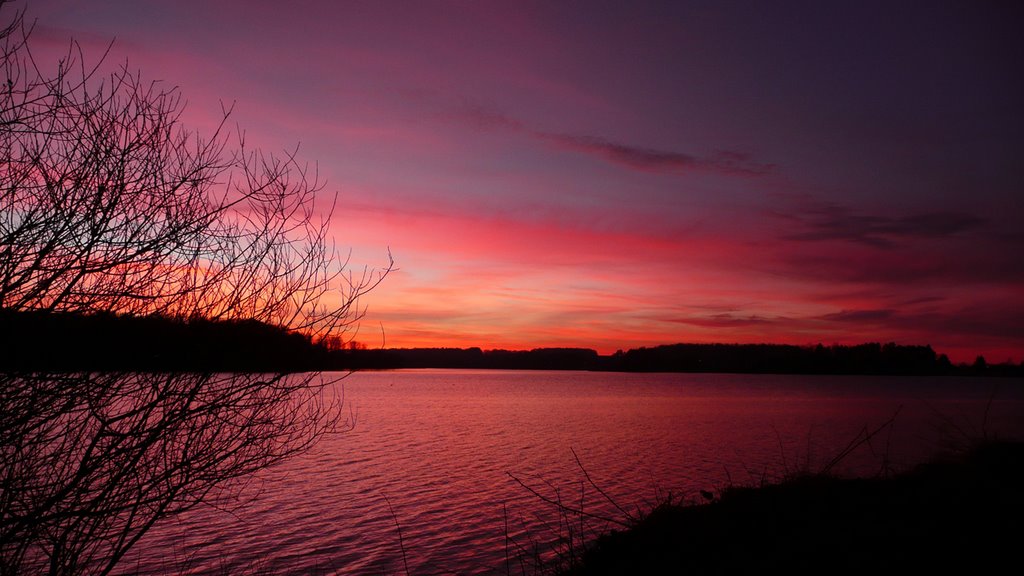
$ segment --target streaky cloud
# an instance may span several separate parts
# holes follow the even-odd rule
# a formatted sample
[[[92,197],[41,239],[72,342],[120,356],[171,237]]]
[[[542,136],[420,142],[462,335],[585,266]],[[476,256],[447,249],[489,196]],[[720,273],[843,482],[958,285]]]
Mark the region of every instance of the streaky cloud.
[[[562,148],[597,157],[622,166],[646,172],[681,173],[692,171],[712,171],[726,174],[744,176],[758,176],[766,174],[774,170],[774,165],[757,163],[751,160],[748,154],[735,151],[717,151],[708,157],[699,157],[683,153],[627,145],[592,136],[533,131],[530,133],[536,138]]]
[[[699,167],[701,163],[692,156],[685,154],[624,145],[612,142],[596,137],[544,132],[532,132],[535,137],[560,147],[588,154],[596,155],[626,166],[647,171],[667,171],[682,170]]]
[[[548,145],[598,158],[616,165],[645,172],[679,174],[694,171],[708,171],[737,176],[755,177],[765,175],[776,170],[774,164],[756,162],[749,153],[733,150],[716,150],[709,155],[700,156],[620,143],[597,136],[538,130],[497,110],[464,100],[457,108],[456,116],[478,130],[519,132]]]
[[[821,320],[837,322],[871,323],[888,320],[893,317],[895,311],[891,309],[866,309],[862,310],[842,310],[839,312],[827,314],[820,317]]]
[[[783,240],[816,242],[831,240],[846,241],[883,249],[895,248],[897,239],[932,239],[948,237],[984,226],[988,222],[983,218],[964,212],[940,211],[918,213],[899,216],[857,213],[844,206],[833,204],[808,206],[791,213],[773,212],[776,216],[793,222],[798,231],[782,235]]]
[[[863,325],[874,330],[881,329],[890,334],[950,334],[960,338],[974,337],[978,338],[1013,339],[1019,337],[1019,327],[1024,320],[1024,309],[1017,307],[1007,307],[1001,304],[993,303],[943,309],[929,309],[925,311],[901,311],[893,309],[877,309],[845,310],[812,318],[812,320],[835,322],[847,325]]]
[[[935,296],[922,296],[905,300],[899,303],[902,306],[912,306],[924,304],[935,304],[943,302],[947,300],[947,297]]]
[[[453,113],[458,119],[480,130],[497,131],[497,130],[518,131],[527,130],[523,123],[502,113],[497,110],[471,102],[464,99]]]
[[[672,322],[707,328],[730,328],[772,324],[777,321],[757,315],[743,316],[737,316],[726,313],[709,316],[680,317],[668,319]]]

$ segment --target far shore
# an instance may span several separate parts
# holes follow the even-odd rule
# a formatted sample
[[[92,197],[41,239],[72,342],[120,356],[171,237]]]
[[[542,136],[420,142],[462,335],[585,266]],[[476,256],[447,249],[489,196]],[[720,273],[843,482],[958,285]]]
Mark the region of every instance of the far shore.
[[[575,370],[621,372],[657,372],[975,376],[1024,377],[1024,363],[990,363],[980,355],[971,364],[956,364],[930,346],[872,342],[854,345],[727,344],[685,343],[639,348],[603,355],[589,348],[537,348],[529,350],[511,350],[471,348],[395,348],[371,349],[335,338],[315,342],[302,333],[255,321],[190,319],[106,314],[80,314],[0,310],[0,350],[0,371],[51,372],[104,371],[169,372],[294,372],[416,368],[549,370]]]

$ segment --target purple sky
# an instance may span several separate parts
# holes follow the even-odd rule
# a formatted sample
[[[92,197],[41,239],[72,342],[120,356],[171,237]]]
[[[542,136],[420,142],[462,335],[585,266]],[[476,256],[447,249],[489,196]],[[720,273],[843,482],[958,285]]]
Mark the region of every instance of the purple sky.
[[[357,340],[379,347],[382,322],[389,346],[594,347],[602,351],[672,342],[856,343],[870,341],[928,344],[960,361],[982,353],[991,361],[1024,358],[1024,106],[1024,4],[1013,1],[903,3],[885,2],[476,2],[180,1],[176,2],[39,0],[27,6],[37,56],[54,56],[74,36],[93,62],[116,37],[107,62],[141,70],[144,77],[179,87],[190,104],[184,122],[205,131],[215,124],[223,102],[236,104],[232,120],[247,131],[247,141],[277,152],[301,143],[300,156],[316,163],[340,202],[334,229],[339,245],[352,246],[355,264],[382,265],[390,246],[399,268],[365,303],[371,307]]]

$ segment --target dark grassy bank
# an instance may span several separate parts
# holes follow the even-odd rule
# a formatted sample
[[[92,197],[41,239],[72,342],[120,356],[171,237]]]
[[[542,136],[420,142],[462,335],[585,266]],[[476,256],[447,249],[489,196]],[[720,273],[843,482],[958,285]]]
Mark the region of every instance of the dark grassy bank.
[[[713,502],[699,506],[661,505],[629,529],[607,533],[596,540],[565,574],[797,574],[976,573],[1016,573],[1020,568],[1022,538],[1024,534],[1024,443],[985,443],[964,454],[941,458],[904,474],[888,478],[850,479],[807,475],[795,477],[776,485],[727,489]]]

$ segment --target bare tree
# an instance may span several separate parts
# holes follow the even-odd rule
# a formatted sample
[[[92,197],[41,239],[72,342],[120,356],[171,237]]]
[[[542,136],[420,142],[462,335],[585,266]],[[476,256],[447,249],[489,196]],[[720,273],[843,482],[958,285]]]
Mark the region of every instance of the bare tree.
[[[169,316],[184,319],[254,319],[301,332],[314,341],[339,342],[363,315],[358,300],[381,281],[392,266],[353,274],[327,234],[334,203],[324,209],[314,202],[324,189],[315,169],[300,163],[293,152],[278,157],[247,148],[243,132],[227,130],[228,109],[219,128],[206,139],[182,126],[183,101],[177,90],[145,82],[125,65],[106,75],[89,65],[74,42],[55,67],[48,68],[34,58],[20,12],[0,32],[0,301],[0,309]],[[233,495],[238,482],[261,469],[310,447],[319,437],[343,424],[339,403],[320,374],[5,374],[0,374],[0,575],[46,570],[51,574],[109,573],[149,528],[164,517]]]

